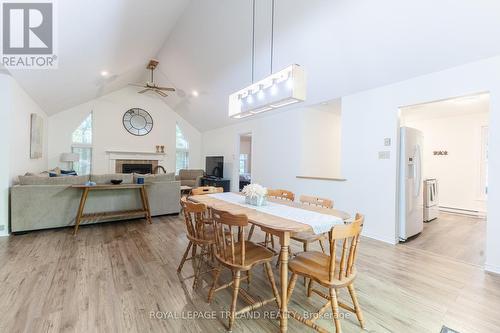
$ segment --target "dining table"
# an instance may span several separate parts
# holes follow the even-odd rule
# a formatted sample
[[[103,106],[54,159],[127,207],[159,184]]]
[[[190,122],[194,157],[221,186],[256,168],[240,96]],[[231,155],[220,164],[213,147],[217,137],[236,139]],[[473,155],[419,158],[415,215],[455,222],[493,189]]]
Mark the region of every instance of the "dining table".
[[[288,278],[288,267],[290,238],[294,233],[313,231],[312,226],[306,223],[298,222],[296,219],[288,218],[262,211],[259,207],[254,207],[244,204],[244,196],[240,193],[226,193],[203,195],[195,195],[188,198],[191,202],[204,203],[207,207],[229,212],[233,214],[245,214],[248,218],[249,223],[254,225],[263,231],[275,236],[279,239],[280,247],[280,296],[281,300],[280,317],[280,328],[281,332],[287,332],[288,324],[288,304],[287,300]],[[351,217],[348,213],[335,209],[324,208],[312,205],[304,204],[298,202],[271,198],[266,199],[272,204],[274,208],[280,208],[276,205],[283,205],[283,210],[287,210],[287,207],[299,208],[298,212],[305,210],[339,218],[343,222],[347,220]],[[234,199],[236,194],[242,197],[241,203],[236,203]]]

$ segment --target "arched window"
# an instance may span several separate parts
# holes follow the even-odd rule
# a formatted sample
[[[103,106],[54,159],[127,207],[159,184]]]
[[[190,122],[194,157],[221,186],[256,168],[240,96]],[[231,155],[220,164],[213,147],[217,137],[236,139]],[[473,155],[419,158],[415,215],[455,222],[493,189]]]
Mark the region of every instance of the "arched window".
[[[73,166],[78,175],[86,175],[91,173],[92,155],[92,112],[79,126],[72,134],[72,152],[79,155],[79,162],[74,162]]]
[[[183,133],[178,124],[176,124],[176,174],[178,174],[180,169],[187,169],[189,166],[189,143],[184,136]]]

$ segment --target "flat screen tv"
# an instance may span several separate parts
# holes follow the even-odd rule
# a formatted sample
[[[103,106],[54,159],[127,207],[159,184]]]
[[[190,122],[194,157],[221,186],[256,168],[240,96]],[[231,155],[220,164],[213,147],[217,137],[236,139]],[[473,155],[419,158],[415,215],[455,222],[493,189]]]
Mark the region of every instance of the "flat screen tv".
[[[206,166],[205,173],[206,171],[206,176],[210,177],[223,178],[223,173],[224,157],[222,156],[207,156],[206,159]]]

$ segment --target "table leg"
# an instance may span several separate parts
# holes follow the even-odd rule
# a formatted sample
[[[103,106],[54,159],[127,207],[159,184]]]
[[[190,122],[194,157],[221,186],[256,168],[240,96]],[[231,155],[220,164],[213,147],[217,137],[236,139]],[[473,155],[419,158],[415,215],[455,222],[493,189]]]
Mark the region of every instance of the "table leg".
[[[81,221],[84,209],[88,194],[89,190],[88,188],[84,188],[82,192],[82,194],[78,210],[75,222],[74,233],[75,236],[77,232]]]
[[[281,297],[280,323],[281,332],[287,332],[288,306],[287,302],[288,276],[288,261],[289,253],[290,233],[284,232],[280,237],[281,250],[280,259],[280,275]]]
[[[149,223],[152,224],[150,207],[147,193],[145,187],[146,186],[141,186],[140,189],[141,197],[143,205],[143,208],[146,212],[146,218]]]

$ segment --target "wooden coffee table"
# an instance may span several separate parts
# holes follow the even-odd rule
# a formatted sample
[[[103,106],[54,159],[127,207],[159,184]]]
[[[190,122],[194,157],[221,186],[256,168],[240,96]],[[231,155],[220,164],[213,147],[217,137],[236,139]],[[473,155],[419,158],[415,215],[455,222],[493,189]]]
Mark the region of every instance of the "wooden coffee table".
[[[103,185],[96,185],[92,186],[84,185],[72,185],[72,188],[82,189],[82,194],[76,218],[74,230],[74,234],[77,233],[79,226],[82,221],[93,221],[108,218],[116,218],[121,217],[125,218],[130,217],[145,217],[150,224],[152,224],[150,207],[145,184],[123,184],[117,185],[105,184]],[[135,189],[139,191],[141,197],[142,209],[108,212],[88,213],[84,214],[85,205],[89,192],[94,191],[119,190],[125,190],[128,189]]]

